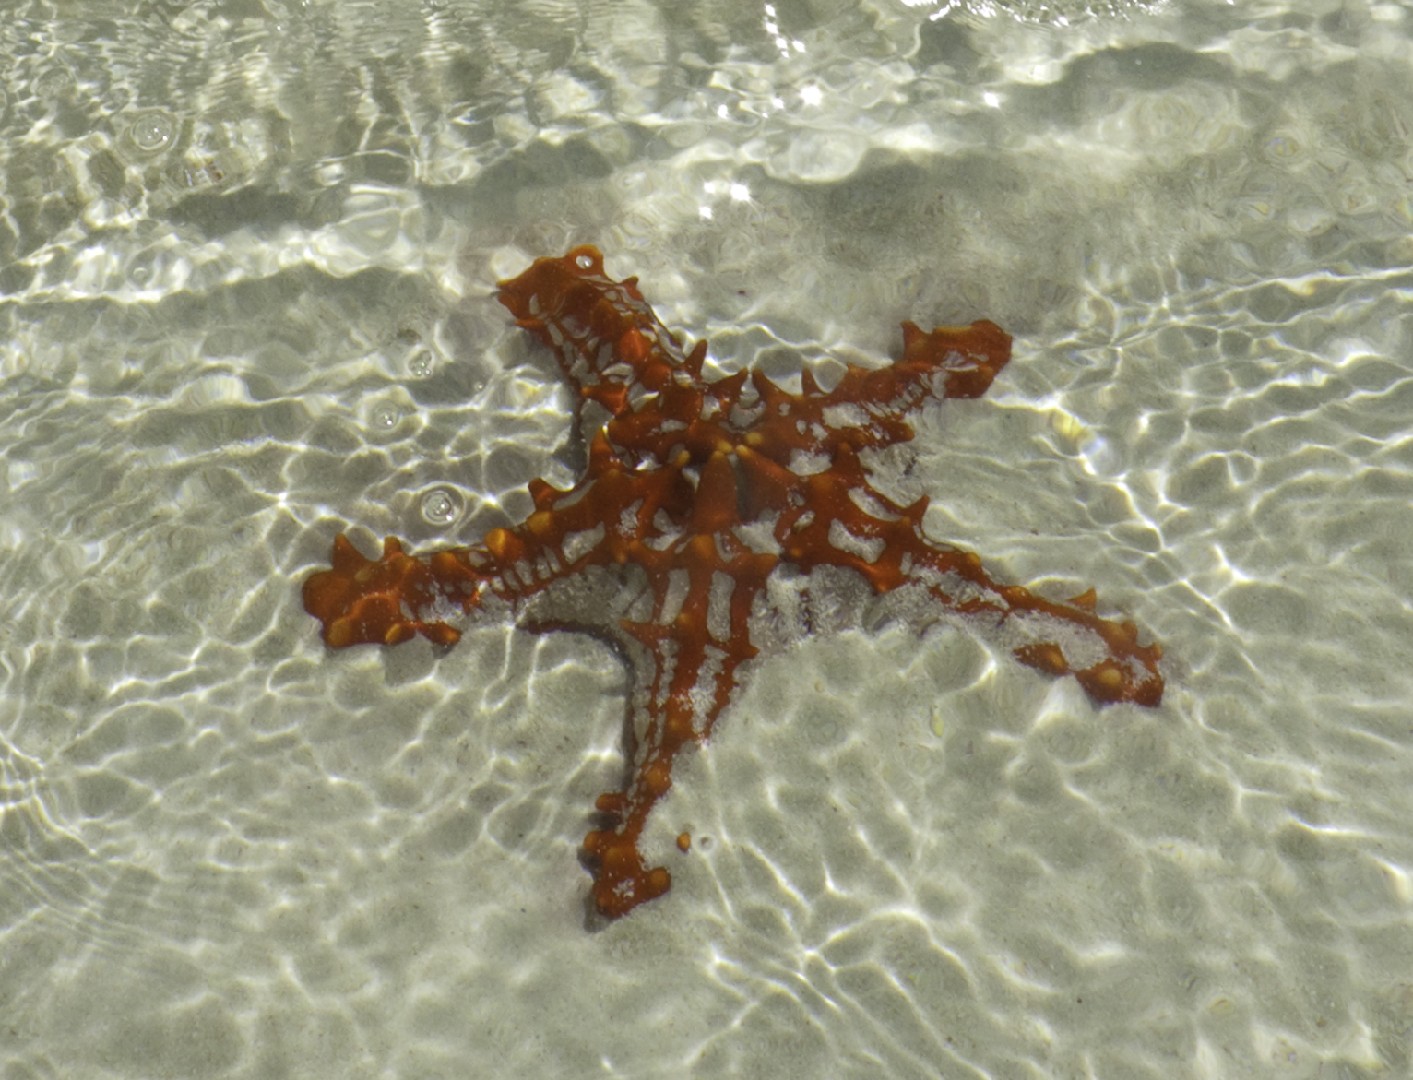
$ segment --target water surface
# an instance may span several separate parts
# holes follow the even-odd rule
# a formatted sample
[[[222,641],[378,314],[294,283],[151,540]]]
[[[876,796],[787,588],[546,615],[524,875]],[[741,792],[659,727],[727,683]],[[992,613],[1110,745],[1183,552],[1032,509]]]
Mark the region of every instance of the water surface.
[[[1357,3],[1028,4],[835,0],[788,3],[114,3],[19,3],[0,34],[0,999],[0,1061],[13,1077],[1289,1077],[1401,1075],[1413,1036],[1410,453],[1413,123],[1409,14],[1399,5]],[[594,794],[617,782],[626,670],[603,644],[480,621],[455,650],[325,652],[297,594],[339,529],[426,546],[471,540],[528,512],[527,479],[574,479],[567,391],[492,298],[495,279],[590,241],[723,371],[754,363],[785,380],[830,358],[880,362],[897,348],[897,324],[996,320],[1016,335],[1015,358],[985,399],[923,410],[907,485],[931,498],[930,534],[981,552],[994,572],[1061,598],[1088,588],[1165,645],[1163,707],[1095,709],[1073,683],[1046,681],[963,627],[822,634],[756,662],[710,746],[681,768],[661,829],[696,837],[669,895],[600,933],[586,932],[578,848]]]

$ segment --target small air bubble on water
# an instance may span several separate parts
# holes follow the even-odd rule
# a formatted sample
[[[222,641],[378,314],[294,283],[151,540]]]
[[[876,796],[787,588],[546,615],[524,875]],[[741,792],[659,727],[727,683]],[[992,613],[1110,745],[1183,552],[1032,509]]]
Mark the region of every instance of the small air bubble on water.
[[[1291,135],[1275,135],[1266,142],[1265,149],[1267,156],[1278,161],[1292,160],[1302,155],[1303,148],[1298,140]]]
[[[141,114],[133,120],[129,128],[129,135],[134,145],[142,151],[151,152],[162,149],[172,142],[176,129],[175,118],[163,111],[155,110]]]
[[[385,431],[393,429],[398,424],[400,417],[400,410],[393,404],[383,404],[375,407],[370,414],[370,421],[374,428]]]
[[[35,88],[41,97],[50,98],[55,98],[66,95],[73,90],[75,84],[73,76],[65,69],[61,67],[55,67],[46,71],[37,78]]]
[[[434,365],[433,357],[430,352],[423,350],[414,355],[409,363],[409,370],[415,377],[426,377],[432,373]]]
[[[433,489],[422,498],[422,513],[425,521],[434,525],[446,525],[456,519],[460,511],[459,501],[452,493],[444,489]]]

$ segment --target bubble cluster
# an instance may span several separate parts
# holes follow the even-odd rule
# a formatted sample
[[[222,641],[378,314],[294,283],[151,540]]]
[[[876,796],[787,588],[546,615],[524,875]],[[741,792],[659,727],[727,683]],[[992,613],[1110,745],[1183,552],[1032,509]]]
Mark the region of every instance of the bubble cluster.
[[[414,355],[409,362],[409,370],[412,375],[421,378],[429,376],[434,368],[434,361],[430,351],[423,350]]]

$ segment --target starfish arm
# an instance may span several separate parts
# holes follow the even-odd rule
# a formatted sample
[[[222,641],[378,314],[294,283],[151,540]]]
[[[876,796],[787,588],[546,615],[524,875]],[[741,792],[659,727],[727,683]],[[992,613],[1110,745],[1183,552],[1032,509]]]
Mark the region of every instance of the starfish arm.
[[[1157,666],[1163,652],[1158,644],[1140,645],[1136,626],[1131,621],[1111,621],[1096,615],[1093,589],[1067,603],[1048,600],[1020,586],[1001,584],[990,576],[978,555],[962,549],[937,547],[926,540],[919,529],[925,501],[900,508],[850,475],[846,481],[826,473],[813,479],[816,489],[809,505],[828,508],[830,512],[813,514],[803,526],[790,526],[781,543],[792,563],[809,568],[825,564],[849,567],[862,575],[878,594],[920,582],[944,608],[968,615],[990,614],[1021,628],[1034,639],[1012,649],[1018,661],[1052,676],[1073,675],[1096,705],[1131,702],[1152,707],[1160,704],[1164,683]],[[1059,638],[1071,639],[1096,658],[1080,667],[1071,662]],[[848,493],[864,489],[885,517],[867,511]]]
[[[468,550],[440,552],[419,558],[406,554],[396,538],[386,538],[380,559],[368,559],[341,533],[334,542],[330,568],[311,575],[303,584],[304,609],[321,622],[324,642],[335,649],[360,644],[397,645],[420,634],[439,645],[454,645],[461,633],[444,620],[454,614],[477,607],[486,578],[473,564],[473,553]]]
[[[939,396],[959,398],[975,398],[983,395],[1011,356],[1012,337],[990,320],[979,320],[967,326],[943,326],[926,333],[911,322],[903,322],[904,346],[903,357],[892,367],[895,372],[917,373],[913,377],[943,376]]]
[[[1066,602],[1049,600],[1023,587],[999,583],[988,574],[978,556],[969,551],[918,545],[912,552],[909,569],[914,577],[926,582],[930,594],[946,608],[968,615],[992,614],[1032,640],[1013,647],[1012,654],[1022,663],[1051,676],[1072,675],[1097,706],[1126,702],[1146,706],[1160,705],[1165,683],[1157,667],[1163,653],[1159,644],[1139,644],[1137,626],[1129,620],[1107,620],[1095,613],[1093,590]],[[1073,659],[1071,653],[1088,658],[1082,663]]]
[[[671,788],[673,766],[684,748],[707,740],[736,687],[738,667],[757,652],[750,643],[748,621],[753,603],[775,563],[775,557],[748,551],[725,534],[711,535],[698,533],[661,552],[640,552],[654,597],[652,619],[642,622],[624,621],[623,628],[649,656],[647,677],[641,682],[631,713],[628,778],[623,789],[603,793],[594,805],[605,821],[584,838],[583,853],[593,875],[592,897],[599,914],[615,920],[668,890],[672,877],[665,867],[648,867],[638,844],[653,810]],[[686,591],[678,598],[672,581],[685,575]]]
[[[615,281],[604,274],[602,254],[592,245],[581,245],[559,258],[542,257],[516,278],[499,282],[498,298],[522,326],[553,351],[569,384],[585,399],[594,400],[615,416],[621,416],[648,391],[656,391],[670,383],[677,372],[692,381],[698,380],[705,351],[704,343],[685,355],[676,337],[662,326],[636,286],[636,277]]]
[[[533,487],[536,510],[520,526],[488,530],[481,547],[449,549],[418,556],[406,554],[397,538],[386,538],[382,557],[369,560],[341,533],[334,542],[330,567],[308,577],[303,588],[304,609],[323,623],[323,640],[334,649],[360,644],[397,645],[420,634],[439,645],[454,645],[461,632],[445,620],[478,607],[487,590],[513,604],[528,599],[557,581],[589,565],[628,562],[630,545],[649,533],[651,521],[660,506],[673,497],[678,474],[664,469],[635,481],[611,453],[592,454],[589,472],[573,489],[562,493],[539,481]]]
[[[999,371],[1010,361],[1012,337],[988,320],[979,320],[966,326],[943,326],[926,333],[910,321],[902,324],[904,347],[902,356],[887,366],[872,369],[850,364],[831,392],[801,396],[813,406],[814,421],[826,429],[851,431],[850,425],[839,423],[841,410],[862,410],[872,423],[862,425],[865,435],[849,441],[857,448],[907,441],[913,433],[901,416],[928,397],[976,398],[984,394]]]
[[[910,322],[904,323],[904,355],[887,366],[872,369],[849,364],[839,382],[829,391],[821,391],[808,371],[802,377],[802,392],[794,395],[757,372],[753,384],[762,403],[762,415],[750,430],[755,442],[782,465],[800,455],[834,455],[841,448],[881,447],[910,440],[913,432],[903,415],[927,397],[979,397],[1011,357],[1011,337],[993,323],[981,319],[967,326],[939,327],[926,333]]]

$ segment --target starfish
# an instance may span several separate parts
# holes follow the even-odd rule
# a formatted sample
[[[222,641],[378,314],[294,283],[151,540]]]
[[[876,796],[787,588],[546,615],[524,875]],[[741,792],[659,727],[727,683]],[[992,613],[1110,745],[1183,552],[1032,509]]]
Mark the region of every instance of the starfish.
[[[738,684],[742,665],[756,655],[751,616],[765,606],[771,574],[839,567],[859,575],[877,595],[910,589],[932,605],[1010,634],[1016,660],[1051,676],[1073,675],[1095,703],[1160,703],[1159,644],[1141,645],[1135,624],[1098,617],[1093,589],[1064,603],[992,579],[975,553],[928,540],[921,527],[927,499],[901,506],[871,486],[864,454],[913,437],[904,415],[929,397],[977,398],[1010,359],[1011,338],[991,321],[924,331],[905,321],[902,358],[879,369],[851,365],[827,391],[805,370],[796,394],[747,369],[715,380],[704,377],[705,341],[688,350],[655,317],[633,278],[616,281],[605,274],[601,252],[586,244],[558,258],[540,258],[518,277],[499,283],[499,299],[522,326],[554,353],[564,377],[578,395],[577,418],[588,445],[582,478],[567,492],[538,479],[528,485],[535,510],[518,526],[488,530],[478,545],[414,556],[389,537],[378,560],[367,558],[342,534],[334,542],[330,566],[305,581],[302,598],[328,646],[396,645],[420,635],[443,647],[461,636],[451,620],[480,611],[508,609],[537,633],[565,627],[613,636],[638,673],[625,724],[625,781],[595,801],[600,823],[584,839],[582,855],[593,876],[591,899],[602,917],[617,918],[670,889],[670,871],[647,865],[638,844],[652,810],[671,788],[673,763],[684,748],[707,740]],[[537,612],[536,601],[564,583],[592,578],[600,582],[554,617]]]

